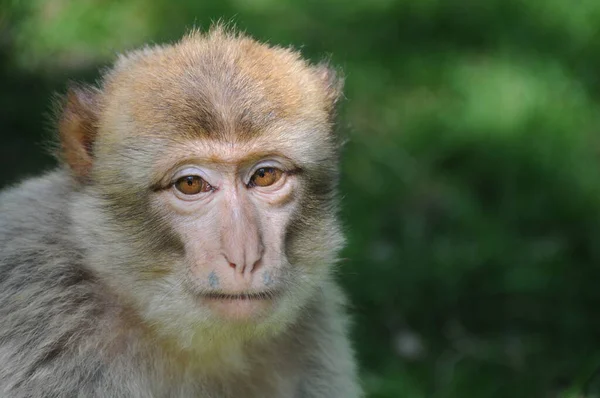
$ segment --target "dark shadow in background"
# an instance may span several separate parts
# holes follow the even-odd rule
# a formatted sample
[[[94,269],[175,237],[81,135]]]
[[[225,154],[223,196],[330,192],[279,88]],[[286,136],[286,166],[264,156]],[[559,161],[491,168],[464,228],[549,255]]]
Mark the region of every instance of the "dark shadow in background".
[[[391,164],[378,164],[378,172],[389,187],[383,196],[371,197],[367,189],[344,177],[345,206],[344,217],[353,235],[348,251],[349,261],[341,275],[353,298],[359,354],[365,371],[380,378],[379,397],[395,397],[407,385],[428,396],[544,397],[574,383],[591,388],[599,359],[600,325],[598,314],[600,270],[600,214],[570,181],[557,179],[557,170],[538,164],[532,157],[537,143],[491,141],[474,132],[472,141],[440,143],[440,137],[452,128],[433,120],[422,127],[423,150],[416,142],[411,149],[420,167],[434,176],[430,185],[425,175],[417,184],[398,178]],[[354,78],[369,79],[353,75],[352,64],[391,74],[399,88],[422,83],[408,61],[423,56],[434,66],[454,57],[486,54],[500,49],[515,56],[557,60],[579,80],[592,98],[599,99],[600,39],[573,41],[562,26],[517,0],[418,2],[381,3],[356,13],[355,8],[313,0],[284,5],[265,12],[240,11],[229,1],[182,1],[176,8],[170,0],[152,2],[156,30],[147,41],[175,40],[191,25],[207,26],[212,19],[234,19],[239,26],[261,39],[283,44],[304,45],[303,51],[315,60],[331,52],[335,63],[347,66],[348,103],[362,99]],[[49,116],[54,91],[63,92],[68,79],[92,82],[98,77],[97,67],[53,75],[29,73],[14,67],[10,42],[0,48],[0,187],[56,164],[42,144],[53,134]],[[414,361],[399,357],[394,351],[394,340],[407,324],[429,344],[426,356]],[[514,288],[509,281],[512,275],[529,267],[534,275],[548,276],[547,284],[534,283]],[[381,265],[374,260],[372,247],[388,241],[392,252],[390,263]],[[540,244],[558,242],[558,254],[546,260],[533,260]],[[447,276],[438,273],[440,258],[448,247],[455,248]],[[352,141],[345,147],[349,160],[370,155],[364,153],[360,142]],[[454,379],[439,374],[440,365],[456,370]],[[510,210],[501,199],[508,195],[517,205]],[[350,127],[348,135],[369,135],[375,131],[354,132]],[[476,254],[462,253],[471,245],[476,245]],[[532,130],[547,128],[533,122]],[[457,184],[447,190],[443,183]]]

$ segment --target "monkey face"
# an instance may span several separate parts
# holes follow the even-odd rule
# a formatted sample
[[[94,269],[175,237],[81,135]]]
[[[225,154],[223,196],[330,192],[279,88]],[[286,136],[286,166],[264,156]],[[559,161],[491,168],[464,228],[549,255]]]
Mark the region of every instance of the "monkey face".
[[[103,198],[104,213],[124,229],[113,238],[120,240],[118,256],[113,265],[125,284],[132,288],[132,298],[145,318],[171,333],[194,330],[203,330],[197,335],[208,336],[206,328],[229,335],[238,329],[237,337],[280,331],[296,318],[302,309],[326,282],[343,240],[337,221],[334,194],[336,168],[321,161],[334,155],[334,151],[306,133],[304,145],[298,146],[293,139],[304,133],[290,128],[287,138],[278,127],[250,140],[233,143],[221,140],[154,137],[146,145],[140,144],[133,149],[129,146],[114,145],[109,152],[99,151],[95,167],[97,196]],[[129,167],[116,169],[111,167],[125,163]],[[117,290],[129,291],[124,285]]]
[[[268,47],[246,39],[238,39],[216,33],[207,38],[191,37],[172,47],[145,50],[122,59],[108,75],[94,102],[98,108],[91,123],[74,123],[89,113],[80,111],[82,101],[70,104],[64,124],[67,159],[81,159],[81,147],[70,149],[73,126],[97,127],[84,143],[93,141],[83,165],[70,160],[72,170],[89,170],[81,214],[97,214],[88,224],[81,223],[80,233],[94,240],[92,255],[104,262],[94,268],[109,277],[116,291],[123,293],[146,320],[168,334],[204,330],[196,335],[211,336],[243,329],[240,335],[279,330],[294,319],[326,283],[343,240],[337,220],[338,141],[332,132],[332,109],[340,88],[329,69],[306,63],[290,50]]]
[[[262,318],[270,314],[286,292],[286,278],[291,278],[289,259],[286,254],[286,232],[293,214],[298,210],[302,169],[291,159],[280,152],[260,150],[261,145],[229,145],[213,141],[193,142],[169,148],[169,159],[178,159],[175,164],[168,165],[168,160],[158,162],[158,175],[163,174],[156,186],[151,204],[165,221],[181,243],[184,286],[202,307],[208,308],[213,315],[227,319]]]

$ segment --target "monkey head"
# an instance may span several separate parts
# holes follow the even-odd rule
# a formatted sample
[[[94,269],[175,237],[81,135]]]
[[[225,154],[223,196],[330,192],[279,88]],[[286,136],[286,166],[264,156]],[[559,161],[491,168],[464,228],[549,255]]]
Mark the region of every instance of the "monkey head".
[[[244,338],[278,333],[299,316],[314,295],[326,286],[343,240],[336,215],[339,140],[332,131],[335,107],[341,91],[341,81],[327,65],[306,63],[296,51],[265,45],[218,27],[205,34],[194,32],[173,45],[150,47],[123,55],[103,78],[99,88],[74,87],[69,90],[58,121],[63,157],[77,187],[72,213],[73,225],[90,268],[104,281],[111,294],[120,295],[151,329],[189,345],[202,336]]]

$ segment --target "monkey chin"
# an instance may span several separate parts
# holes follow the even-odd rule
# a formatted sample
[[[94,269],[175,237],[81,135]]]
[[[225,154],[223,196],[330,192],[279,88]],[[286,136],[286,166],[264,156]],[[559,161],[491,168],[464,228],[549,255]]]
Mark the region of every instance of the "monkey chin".
[[[208,309],[214,315],[220,319],[227,321],[246,323],[249,322],[259,322],[265,319],[274,311],[276,298],[272,297],[244,296],[240,295],[233,296],[220,295],[222,296],[202,296],[200,299],[203,306]]]

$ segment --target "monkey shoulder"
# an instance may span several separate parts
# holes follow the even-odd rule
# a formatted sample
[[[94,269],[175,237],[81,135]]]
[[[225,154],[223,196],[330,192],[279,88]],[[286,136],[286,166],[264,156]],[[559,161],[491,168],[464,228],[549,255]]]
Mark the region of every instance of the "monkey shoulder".
[[[59,169],[41,176],[27,179],[16,185],[0,191],[0,255],[4,254],[9,243],[22,244],[33,241],[42,236],[52,235],[59,230],[66,221],[66,212],[68,198],[73,189],[71,178],[65,171]]]
[[[25,279],[29,281],[37,278],[30,273],[42,275],[47,271],[52,269],[59,270],[55,263],[69,263],[69,256],[73,254],[69,237],[70,229],[67,211],[69,198],[72,188],[69,174],[58,169],[40,177],[28,179],[13,187],[0,192],[0,286],[8,287],[7,283],[12,280]]]
[[[68,214],[68,204],[72,190],[70,177],[62,171],[55,171],[41,177],[29,179],[0,193],[0,396],[43,396],[42,391],[77,391],[82,379],[90,380],[95,378],[101,382],[102,361],[97,356],[88,354],[93,351],[94,333],[103,316],[99,312],[97,289],[93,276],[81,266],[81,257],[70,238],[70,224]]]

